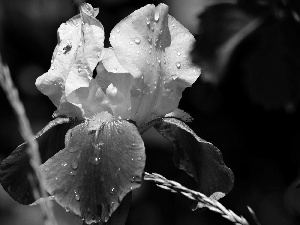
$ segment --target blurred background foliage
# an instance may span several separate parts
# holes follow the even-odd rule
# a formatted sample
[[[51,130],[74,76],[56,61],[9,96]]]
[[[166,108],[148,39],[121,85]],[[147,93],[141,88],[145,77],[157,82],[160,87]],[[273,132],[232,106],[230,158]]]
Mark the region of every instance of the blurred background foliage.
[[[236,179],[234,189],[221,201],[225,206],[246,217],[250,223],[255,224],[246,208],[247,204],[254,210],[263,225],[293,225],[300,224],[300,131],[299,120],[300,71],[300,2],[296,0],[242,0],[238,1],[204,0],[172,0],[158,1],[136,0],[96,0],[87,2],[100,9],[98,18],[104,26],[106,35],[105,47],[109,47],[108,36],[111,29],[122,19],[138,8],[150,3],[158,4],[162,2],[170,6],[170,13],[194,34],[197,41],[192,54],[193,61],[202,67],[202,75],[192,87],[186,90],[180,103],[180,107],[191,114],[196,119],[190,125],[199,136],[213,143],[222,151],[226,165],[232,169]],[[34,131],[37,132],[48,123],[55,108],[47,97],[38,92],[34,85],[35,79],[49,69],[51,57],[57,41],[56,32],[59,25],[78,13],[77,4],[83,1],[59,0],[0,0],[0,51],[4,60],[10,68],[13,80],[18,88]],[[127,225],[176,224],[232,224],[209,210],[191,211],[193,203],[183,197],[160,189],[145,181],[141,188],[135,191]],[[158,172],[193,189],[194,185],[191,179],[172,165],[172,146],[152,130],[143,135],[147,151],[146,172]],[[0,224],[13,225],[36,225],[41,224],[42,219],[38,208],[19,205],[10,198],[0,186]],[[18,129],[17,121],[3,91],[0,89],[0,121],[0,161],[11,153],[22,141]],[[81,224],[80,220],[56,205],[55,211],[60,225]]]

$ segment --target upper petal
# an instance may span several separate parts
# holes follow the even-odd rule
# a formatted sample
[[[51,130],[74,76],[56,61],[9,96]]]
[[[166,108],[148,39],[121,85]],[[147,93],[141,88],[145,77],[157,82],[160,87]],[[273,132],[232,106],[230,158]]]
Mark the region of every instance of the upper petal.
[[[118,60],[123,67],[130,72],[135,79],[131,94],[131,101],[132,105],[131,118],[137,122],[138,126],[153,118],[164,115],[173,111],[178,105],[183,90],[194,82],[200,74],[200,69],[192,65],[189,55],[191,49],[194,42],[194,37],[178,22],[172,17],[168,15],[168,6],[161,4],[156,7],[153,5],[147,5],[136,11],[121,21],[112,31],[110,37],[110,42]]]
[[[103,27],[99,21],[94,17],[98,14],[98,10],[93,8],[88,4],[83,4],[80,8],[80,15],[75,16],[65,23],[60,26],[58,30],[58,44],[55,49],[51,62],[51,67],[48,72],[39,77],[36,82],[36,86],[43,94],[47,95],[58,108],[58,114],[63,114],[67,115],[74,114],[74,108],[68,104],[74,102],[74,96],[70,94],[81,87],[89,87],[89,82],[92,76],[93,71],[100,59],[104,43],[104,32]]]

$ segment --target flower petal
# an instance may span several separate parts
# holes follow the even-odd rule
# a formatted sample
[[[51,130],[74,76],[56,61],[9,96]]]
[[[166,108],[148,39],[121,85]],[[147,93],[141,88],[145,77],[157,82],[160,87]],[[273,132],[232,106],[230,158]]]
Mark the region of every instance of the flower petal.
[[[132,190],[140,186],[141,177],[145,164],[145,151],[143,142],[136,127],[132,124],[124,120],[113,120],[113,116],[106,112],[99,113],[92,119],[73,128],[68,134],[66,148],[62,150],[41,166],[41,168],[46,178],[46,190],[52,195],[54,195],[56,201],[66,209],[83,218],[87,224],[102,221],[106,221],[117,208],[124,197],[128,193]]]
[[[64,24],[61,25],[58,30],[58,43],[53,54],[51,63],[51,67],[48,72],[39,77],[36,81],[36,86],[43,94],[47,95],[58,108],[57,114],[63,114],[73,116],[75,106],[72,107],[69,103],[73,103],[74,99],[74,95],[69,95],[80,87],[89,87],[89,81],[92,77],[93,71],[100,59],[102,50],[104,45],[104,33],[102,24],[94,17],[98,14],[98,9],[94,9],[88,4],[82,4],[80,8],[80,14],[72,18]],[[78,117],[82,117],[81,115],[77,115]]]
[[[148,5],[134,12],[119,23],[112,31],[110,37],[110,42],[118,60],[123,67],[130,72],[135,79],[135,83],[131,95],[132,110],[131,115],[131,119],[135,120],[138,126],[150,119],[164,115],[173,111],[178,106],[182,91],[196,80],[200,74],[200,69],[193,66],[189,57],[189,53],[194,42],[194,37],[178,22],[172,17],[168,15],[168,6],[161,4],[156,7],[153,5]]]
[[[119,63],[112,49],[104,49],[104,52],[102,60],[97,67],[97,74],[96,78],[97,82],[102,88],[102,90],[106,92],[106,95],[109,99],[113,113],[116,118],[129,119],[131,112],[131,101],[130,97],[131,93],[130,93],[133,83],[133,79],[132,75],[125,70]]]
[[[161,122],[153,126],[157,129],[157,131],[173,143],[175,151],[174,154],[174,163],[178,168],[182,169],[195,179],[197,183],[199,191],[209,196],[217,192],[222,192],[226,194],[233,188],[234,177],[232,171],[224,164],[222,154],[214,145],[200,138],[184,123],[174,118],[163,118]],[[219,193],[218,196],[222,196]]]
[[[32,188],[29,182],[28,178],[28,174],[33,174],[32,168],[30,165],[28,156],[26,152],[27,145],[28,144],[24,143],[19,146],[5,159],[1,162],[0,167],[0,182],[3,187],[13,199],[23,204],[32,204],[35,200],[32,193]],[[69,129],[79,122],[71,122],[71,120],[67,118],[57,118],[49,123],[46,127],[41,130],[35,137],[39,145],[39,149],[41,157],[42,162],[44,162],[55,154],[60,150],[64,148],[65,135]]]

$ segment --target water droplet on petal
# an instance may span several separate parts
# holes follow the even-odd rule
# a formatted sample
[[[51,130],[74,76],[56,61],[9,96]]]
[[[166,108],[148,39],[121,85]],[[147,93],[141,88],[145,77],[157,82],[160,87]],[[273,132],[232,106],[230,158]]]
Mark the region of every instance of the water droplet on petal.
[[[56,68],[52,65],[51,68],[53,70]]]
[[[80,40],[79,45],[80,48],[82,46],[82,42]]]
[[[134,41],[136,44],[140,44],[141,43],[141,39],[137,37],[134,39]]]
[[[82,72],[81,71],[81,67],[78,68],[78,73]]]
[[[78,193],[74,190],[75,198],[77,201],[80,201],[80,197]]]
[[[66,167],[68,164],[65,162],[64,161],[61,165],[64,167]]]
[[[112,196],[114,194],[115,188],[113,188],[115,187],[111,188],[110,193]]]
[[[176,62],[176,66],[179,70],[181,67],[181,66],[180,62]]]
[[[151,50],[150,49],[148,53],[151,54]]]
[[[99,164],[101,160],[101,158],[99,157],[94,157],[92,160],[92,164],[96,166],[99,165]]]
[[[176,54],[179,56],[182,54],[179,52]]]
[[[121,31],[118,29],[115,31],[118,33]]]
[[[135,177],[134,176],[130,179],[130,180],[132,184],[135,180]]]
[[[133,45],[134,44],[131,40],[130,43],[130,45]]]
[[[71,166],[72,166],[73,169],[77,169],[78,167],[78,161],[76,160],[77,161],[73,161]]]
[[[159,11],[156,11],[154,17],[154,21],[157,22],[159,21]]]
[[[74,176],[78,173],[74,170],[70,172],[70,175]]]
[[[150,22],[148,17],[146,23],[148,28],[150,28]]]

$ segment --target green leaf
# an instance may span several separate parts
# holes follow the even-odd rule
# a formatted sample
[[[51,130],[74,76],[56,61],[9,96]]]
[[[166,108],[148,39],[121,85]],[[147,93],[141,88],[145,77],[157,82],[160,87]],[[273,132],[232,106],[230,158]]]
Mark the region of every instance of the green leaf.
[[[55,49],[51,62],[51,67],[48,72],[39,77],[36,81],[37,88],[44,94],[48,96],[58,109],[57,111],[57,115],[61,114],[75,117],[82,118],[82,106],[78,99],[80,96],[81,92],[77,93],[76,90],[83,88],[88,88],[93,74],[93,71],[97,64],[100,60],[104,43],[104,32],[102,24],[95,18],[98,13],[98,9],[94,9],[91,5],[85,3],[80,6],[80,15],[75,16],[65,23],[60,26],[58,30],[58,44]]]
[[[138,127],[139,126],[153,119],[171,112],[178,106],[183,90],[187,87],[192,85],[200,74],[200,69],[192,65],[189,55],[191,49],[194,42],[194,38],[191,33],[172,17],[168,13],[168,6],[161,4],[156,7],[153,5],[147,5],[134,12],[117,24],[110,34],[110,42],[117,58],[120,64],[135,78],[131,93],[131,119],[137,122]]]
[[[46,180],[46,189],[50,194],[54,196],[55,200],[66,209],[83,218],[87,224],[103,221],[106,222],[119,205],[126,194],[140,186],[142,173],[144,169],[146,156],[143,141],[136,127],[132,124],[125,120],[113,120],[113,117],[106,111],[95,116],[92,120],[88,120],[69,131],[66,140],[66,147],[41,166],[41,171],[45,174]]]
[[[1,162],[0,167],[0,182],[3,187],[13,199],[17,201],[22,204],[32,204],[35,200],[32,193],[32,187],[28,179],[28,175],[30,174],[34,175],[33,170],[29,162],[29,158],[26,152],[27,147],[27,143],[24,143],[19,146],[5,159]],[[35,136],[39,146],[39,150],[42,162],[44,162],[47,160],[59,151],[64,148],[65,135],[69,129],[80,122],[75,122],[68,118],[57,118],[52,121]],[[36,177],[33,178],[37,179]]]
[[[198,190],[206,195],[210,196],[216,192],[222,192],[226,194],[233,188],[234,177],[232,171],[224,164],[221,152],[212,144],[200,138],[183,122],[174,118],[162,118],[162,120],[155,125],[156,130],[174,144],[174,162],[177,167],[183,170],[195,179],[197,183]]]

